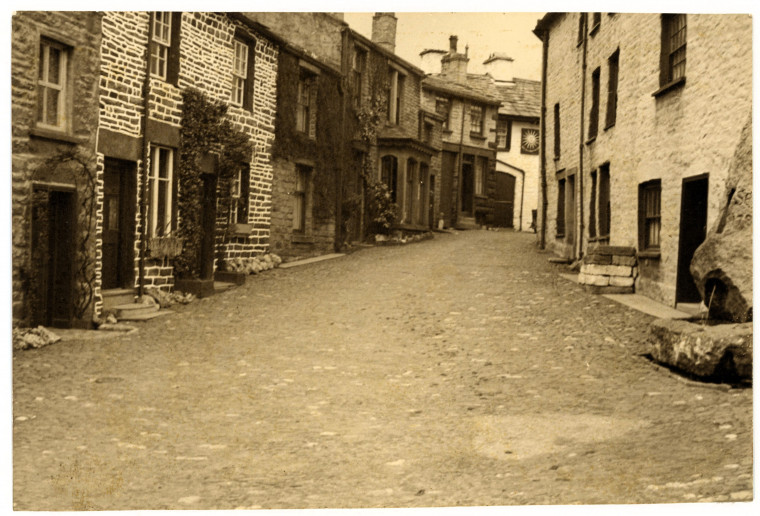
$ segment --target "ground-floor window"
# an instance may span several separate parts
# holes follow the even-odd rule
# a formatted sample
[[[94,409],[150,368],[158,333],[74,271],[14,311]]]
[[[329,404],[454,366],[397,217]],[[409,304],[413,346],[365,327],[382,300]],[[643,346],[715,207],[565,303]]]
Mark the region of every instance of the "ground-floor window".
[[[610,199],[610,173],[609,164],[605,164],[599,168],[598,185],[598,234],[600,238],[608,237],[610,233],[611,220]]]
[[[565,234],[565,179],[561,179],[558,181],[557,202],[556,227],[556,238],[563,238]]]
[[[660,250],[661,205],[661,182],[659,179],[639,184],[639,246],[640,251]]]
[[[308,199],[308,186],[310,181],[312,169],[308,166],[307,165],[296,165],[296,182],[293,195],[294,195],[293,230],[299,232],[305,232],[306,228],[306,218]]]
[[[477,157],[475,160],[475,176],[474,191],[475,195],[485,195],[485,175],[488,165],[488,159],[485,157]]]
[[[414,204],[415,204],[414,200],[416,196],[414,191],[416,186],[417,163],[414,159],[410,158],[407,160],[406,177],[405,200],[405,222],[409,223],[413,223]]]
[[[597,238],[597,218],[596,214],[597,200],[597,170],[591,172],[590,176],[591,180],[591,194],[589,210],[589,237],[593,239]]]
[[[388,188],[391,198],[392,203],[397,203],[397,192],[398,170],[398,161],[396,157],[391,155],[388,155],[381,158],[381,180]]]
[[[151,161],[148,179],[148,209],[147,220],[149,237],[157,237],[168,236],[176,226],[176,221],[173,204],[175,189],[174,172],[174,150],[166,147],[152,146],[151,151]]]
[[[250,169],[248,165],[241,165],[238,169],[233,177],[231,184],[231,191],[230,200],[231,198],[229,221],[231,224],[242,223],[247,223],[248,219],[250,175]]]

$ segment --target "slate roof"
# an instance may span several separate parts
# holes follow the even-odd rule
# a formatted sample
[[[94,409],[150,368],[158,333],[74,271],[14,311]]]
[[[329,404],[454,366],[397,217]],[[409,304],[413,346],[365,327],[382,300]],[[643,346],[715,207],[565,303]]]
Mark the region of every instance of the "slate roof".
[[[466,84],[460,83],[453,80],[440,74],[429,74],[422,82],[423,88],[439,91],[463,98],[494,105],[502,103],[502,97],[493,80],[489,75],[481,74],[467,74]]]
[[[501,114],[526,117],[534,117],[538,118],[540,116],[541,96],[541,82],[537,81],[515,78],[513,84],[497,83],[496,88],[499,92],[502,103],[498,111]]]

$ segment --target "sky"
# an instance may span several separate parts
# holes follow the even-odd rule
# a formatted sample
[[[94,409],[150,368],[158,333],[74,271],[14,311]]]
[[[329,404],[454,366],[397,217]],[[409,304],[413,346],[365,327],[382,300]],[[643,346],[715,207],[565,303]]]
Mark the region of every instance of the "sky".
[[[484,73],[482,63],[494,52],[505,53],[514,59],[514,76],[519,78],[540,80],[541,66],[541,42],[532,32],[538,19],[542,17],[544,13],[503,13],[485,12],[453,13],[435,12],[429,13],[395,12],[397,19],[396,54],[413,64],[419,66],[419,53],[426,49],[449,50],[449,36],[454,35],[458,36],[458,52],[464,52],[465,46],[469,45],[469,55],[468,71],[472,73]],[[373,13],[345,12],[344,20],[356,31],[370,39]]]

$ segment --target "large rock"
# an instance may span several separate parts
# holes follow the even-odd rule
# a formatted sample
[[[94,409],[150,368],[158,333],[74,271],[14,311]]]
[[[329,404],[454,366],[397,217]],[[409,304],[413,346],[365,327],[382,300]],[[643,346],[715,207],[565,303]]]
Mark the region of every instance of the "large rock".
[[[711,317],[736,322],[746,322],[752,320],[752,173],[752,126],[751,117],[743,129],[740,141],[731,163],[724,196],[724,203],[717,221],[707,234],[706,239],[695,253],[690,266],[690,271],[693,277]]]
[[[683,320],[674,320],[658,319],[650,325],[649,343],[652,357],[657,361],[706,379],[733,381],[752,378],[752,323],[707,325]]]

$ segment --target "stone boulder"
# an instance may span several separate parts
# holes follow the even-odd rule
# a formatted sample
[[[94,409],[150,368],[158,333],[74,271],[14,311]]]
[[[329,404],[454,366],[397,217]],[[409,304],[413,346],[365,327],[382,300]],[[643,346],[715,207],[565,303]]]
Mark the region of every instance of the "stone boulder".
[[[752,127],[751,117],[745,126],[730,166],[721,212],[716,222],[706,235],[706,239],[696,251],[690,265],[690,271],[711,318],[737,322],[752,321],[753,270],[752,263]]]
[[[753,332],[752,323],[707,325],[683,320],[658,319],[650,325],[649,343],[652,357],[657,361],[705,379],[732,381],[752,379],[752,338]]]

